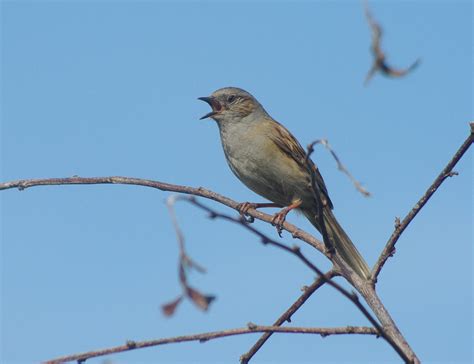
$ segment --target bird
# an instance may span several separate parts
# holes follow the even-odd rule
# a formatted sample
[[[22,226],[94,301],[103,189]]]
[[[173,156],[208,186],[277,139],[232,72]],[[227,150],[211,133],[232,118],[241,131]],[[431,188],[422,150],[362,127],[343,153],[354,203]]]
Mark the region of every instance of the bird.
[[[251,208],[276,207],[283,208],[273,216],[273,224],[281,227],[288,213],[293,210],[300,211],[319,232],[330,239],[330,245],[356,273],[360,277],[366,280],[370,280],[370,271],[366,262],[332,213],[333,205],[323,178],[317,167],[290,131],[271,117],[260,103],[248,92],[238,87],[224,87],[213,92],[210,96],[197,98],[209,104],[212,110],[199,119],[212,118],[218,125],[221,142],[228,165],[237,178],[252,191],[270,201],[272,203],[239,203],[239,209],[243,215]]]

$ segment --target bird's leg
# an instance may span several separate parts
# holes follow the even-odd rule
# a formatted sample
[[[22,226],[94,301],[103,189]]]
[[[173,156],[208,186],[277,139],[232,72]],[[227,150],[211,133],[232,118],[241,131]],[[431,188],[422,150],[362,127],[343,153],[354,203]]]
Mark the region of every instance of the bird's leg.
[[[236,206],[242,218],[246,220],[247,222],[251,223],[254,221],[253,217],[246,218],[246,215],[249,209],[267,208],[276,207],[281,207],[281,205],[273,203],[257,203],[243,202],[245,203],[240,203]]]
[[[277,231],[280,237],[281,237],[281,233],[283,229],[282,226],[285,220],[288,213],[292,210],[297,208],[301,206],[302,202],[301,200],[297,200],[293,202],[290,205],[285,207],[277,213],[274,216],[272,220],[272,225],[276,226]]]

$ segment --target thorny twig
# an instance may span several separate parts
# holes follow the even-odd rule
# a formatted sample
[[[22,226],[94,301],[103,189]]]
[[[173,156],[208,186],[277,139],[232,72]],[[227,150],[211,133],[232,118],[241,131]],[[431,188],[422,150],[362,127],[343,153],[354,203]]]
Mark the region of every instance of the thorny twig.
[[[377,70],[383,74],[390,77],[402,77],[410,72],[419,65],[421,59],[418,59],[406,69],[395,69],[387,64],[386,60],[386,56],[382,50],[381,47],[382,27],[376,22],[369,9],[368,1],[366,0],[364,2],[365,14],[372,32],[372,39],[371,48],[374,58],[374,62],[365,79],[364,83],[366,86]]]

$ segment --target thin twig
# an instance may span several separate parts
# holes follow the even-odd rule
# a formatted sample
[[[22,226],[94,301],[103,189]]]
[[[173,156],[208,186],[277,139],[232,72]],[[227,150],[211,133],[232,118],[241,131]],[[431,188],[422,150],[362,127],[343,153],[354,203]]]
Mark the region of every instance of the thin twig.
[[[374,58],[373,64],[366,77],[364,83],[366,86],[377,70],[383,74],[390,77],[401,77],[406,75],[418,66],[420,62],[419,58],[415,62],[405,69],[396,69],[388,65],[386,61],[386,56],[381,48],[382,28],[375,20],[370,11],[368,1],[364,0],[364,9],[367,20],[372,32],[372,41],[371,48]]]
[[[294,327],[280,327],[255,325],[250,323],[247,328],[240,328],[190,335],[180,336],[153,340],[141,341],[127,341],[125,345],[119,346],[77,354],[65,356],[43,362],[46,364],[58,364],[73,361],[82,362],[88,359],[143,348],[167,344],[194,341],[204,342],[218,338],[246,334],[251,334],[265,332],[271,332],[299,334],[313,334],[320,335],[324,337],[330,335],[356,334],[365,335],[377,335],[376,329],[368,327],[354,327],[350,326],[346,327],[322,328]]]
[[[331,148],[327,139],[318,139],[309,144],[307,148],[308,152],[307,153],[308,158],[314,150],[314,145],[320,144],[326,148],[330,153],[335,160],[337,164],[337,168],[347,176],[351,181],[355,187],[360,193],[366,197],[370,197],[371,193],[364,188],[360,182],[356,180],[340,160],[333,149]]]
[[[180,199],[187,201],[196,206],[209,213],[209,218],[220,218],[242,226],[260,238],[262,243],[271,245],[277,247],[294,255],[313,271],[326,283],[334,288],[351,301],[377,330],[378,334],[386,340],[405,362],[409,363],[413,362],[413,359],[409,358],[398,344],[388,335],[386,333],[384,329],[365,307],[360,301],[358,295],[354,292],[350,292],[337,283],[330,279],[327,279],[322,271],[317,267],[303,254],[298,246],[289,247],[277,241],[272,239],[252,226],[247,223],[245,219],[238,219],[225,214],[219,213],[198,201],[194,196],[180,196]]]
[[[463,143],[446,166],[441,172],[424,194],[402,221],[397,223],[394,231],[388,241],[377,261],[372,271],[373,283],[374,285],[382,268],[390,256],[392,256],[394,252],[395,246],[401,235],[415,217],[441,185],[447,178],[455,175],[458,173],[452,171],[455,166],[467,151],[474,141],[474,123],[470,122],[470,134]]]
[[[174,195],[171,195],[166,202],[177,237],[179,251],[178,272],[179,272],[178,276],[183,290],[182,294],[170,302],[162,305],[162,311],[167,316],[172,316],[184,297],[188,297],[197,307],[204,311],[207,311],[211,302],[216,298],[212,295],[206,295],[202,293],[188,284],[187,273],[187,267],[192,268],[201,273],[205,273],[206,269],[194,261],[187,253],[185,249],[184,239],[184,235],[180,229],[174,209],[174,205],[178,196]]]
[[[280,326],[287,322],[291,322],[291,318],[296,311],[307,301],[318,288],[322,287],[325,283],[324,279],[319,277],[309,286],[304,287],[303,294],[274,322],[273,326]],[[264,333],[250,349],[247,353],[243,354],[240,358],[241,364],[247,364],[249,361],[258,351],[265,343],[270,337],[274,333],[270,332]],[[326,279],[331,279],[339,274],[334,270],[332,269],[325,274]]]
[[[174,210],[174,206],[176,199],[177,195],[172,195],[167,198],[166,202],[177,237],[180,259],[183,264],[184,265],[194,269],[201,273],[206,273],[206,269],[202,266],[193,260],[187,253],[185,247],[185,242],[184,235],[181,230],[178,223],[175,211]]]

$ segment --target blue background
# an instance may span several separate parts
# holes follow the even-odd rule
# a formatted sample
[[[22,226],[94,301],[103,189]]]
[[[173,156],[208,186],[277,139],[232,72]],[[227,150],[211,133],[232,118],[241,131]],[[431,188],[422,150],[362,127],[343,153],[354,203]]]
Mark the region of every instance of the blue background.
[[[340,221],[372,265],[393,230],[395,216],[404,217],[468,135],[468,123],[472,118],[472,3],[468,1],[373,1],[372,11],[386,31],[382,42],[390,63],[403,68],[421,56],[422,64],[406,78],[391,80],[376,75],[367,88],[362,83],[371,63],[369,31],[360,2],[156,2],[108,1],[46,2],[4,1],[1,5],[1,112],[1,181],[45,177],[124,175],[208,188],[239,201],[262,201],[234,177],[226,165],[214,121],[198,121],[210,108],[196,99],[224,86],[239,86],[253,93],[273,117],[287,126],[303,144],[325,136],[351,171],[374,195],[368,200],[359,195],[325,150],[317,149],[313,157],[322,170]],[[171,319],[162,316],[159,306],[179,294],[176,238],[164,202],[169,193],[135,186],[98,185],[94,186],[56,186],[1,192],[1,362],[26,363],[124,343],[126,339],[141,340],[245,326],[248,321],[270,325],[300,294],[300,287],[310,284],[315,275],[289,254],[264,246],[239,227],[207,219],[204,213],[182,203],[176,207],[190,255],[208,269],[208,274],[191,273],[191,285],[218,297],[208,313],[202,313],[186,300]],[[379,279],[378,292],[409,343],[424,362],[472,362],[473,251],[472,246],[472,157],[468,153],[456,168],[461,175],[448,179],[399,240],[396,256],[388,262]],[[396,354],[384,341],[361,336],[327,337],[275,334],[256,356],[254,362],[399,362]],[[250,335],[200,343],[185,343],[135,351],[110,357],[115,362],[157,362],[234,363],[258,338]],[[325,286],[293,318],[293,326],[367,325],[366,321],[348,300]],[[330,267],[324,259],[304,246],[304,250],[321,269]],[[303,218],[292,213],[288,220],[314,232]],[[256,226],[275,237],[274,229],[258,222]],[[217,204],[205,201],[210,207],[236,214]],[[285,233],[283,243],[296,243]]]

